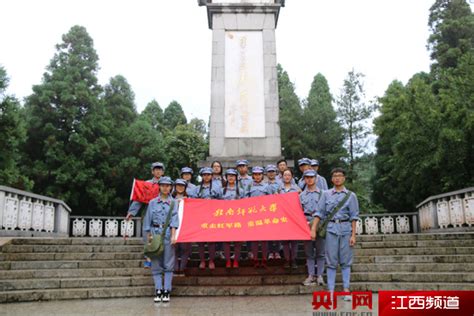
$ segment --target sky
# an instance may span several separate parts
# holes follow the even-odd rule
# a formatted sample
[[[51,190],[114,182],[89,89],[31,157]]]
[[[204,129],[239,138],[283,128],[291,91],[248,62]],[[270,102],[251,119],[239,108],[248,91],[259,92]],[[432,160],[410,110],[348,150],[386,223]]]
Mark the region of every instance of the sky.
[[[94,46],[99,56],[99,82],[104,86],[112,76],[120,74],[126,78],[134,91],[137,110],[142,111],[148,102],[155,98],[163,109],[174,99],[182,105],[188,119],[197,117],[208,121],[210,110],[211,51],[212,31],[208,29],[206,9],[198,6],[197,0],[66,0],[0,0],[0,65],[5,67],[10,78],[10,85],[7,91],[21,100],[32,93],[32,86],[40,83],[45,69],[55,52],[55,45],[61,42],[61,37],[74,25],[84,26],[94,41]],[[429,9],[435,0],[287,0],[285,7],[281,9],[276,33],[277,60],[288,73],[296,88],[296,92],[301,99],[306,98],[314,76],[320,72],[327,78],[334,97],[339,94],[344,79],[352,69],[365,75],[364,80],[367,100],[383,95],[390,82],[396,79],[405,83],[415,73],[429,70],[430,60],[426,46],[429,30],[427,25]]]

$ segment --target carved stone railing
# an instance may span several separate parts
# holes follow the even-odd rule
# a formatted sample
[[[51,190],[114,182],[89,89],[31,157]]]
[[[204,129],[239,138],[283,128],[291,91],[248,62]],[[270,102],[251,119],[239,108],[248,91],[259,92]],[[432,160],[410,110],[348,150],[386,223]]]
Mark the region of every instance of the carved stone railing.
[[[120,237],[142,237],[142,219],[138,217],[133,218],[129,221],[124,220],[124,217],[79,216],[71,216],[71,237],[103,237],[107,238]],[[357,235],[382,234],[415,233],[419,232],[418,219],[418,213],[395,213],[373,214],[362,214],[357,224]]]
[[[386,234],[396,234],[419,233],[419,226],[418,213],[414,212],[412,213],[391,213],[369,214],[361,214],[356,227],[356,233],[359,235]]]
[[[0,185],[0,236],[68,236],[69,232],[69,218],[71,211],[69,207],[64,201]]]
[[[85,216],[71,216],[71,230],[70,237],[107,237],[111,238],[116,237],[142,237],[142,219],[139,217],[134,217],[127,221],[122,217]]]
[[[432,196],[420,203],[417,207],[420,219],[420,226],[422,231],[437,230],[458,230],[464,227],[472,227],[474,224],[474,187],[472,187],[439,195]]]

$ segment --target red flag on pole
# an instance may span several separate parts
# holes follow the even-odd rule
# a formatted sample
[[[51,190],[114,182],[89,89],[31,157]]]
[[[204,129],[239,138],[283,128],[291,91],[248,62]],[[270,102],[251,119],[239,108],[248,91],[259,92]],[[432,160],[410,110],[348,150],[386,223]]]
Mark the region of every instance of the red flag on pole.
[[[235,200],[184,199],[180,204],[179,213],[180,223],[177,236],[177,242],[205,242],[248,241],[277,240],[310,240],[310,231],[308,223],[304,215],[297,192],[285,194],[279,194]]]
[[[159,185],[156,183],[154,183],[146,181],[134,179],[133,187],[132,189],[131,200],[147,204],[149,203],[149,201],[155,198],[159,195]]]

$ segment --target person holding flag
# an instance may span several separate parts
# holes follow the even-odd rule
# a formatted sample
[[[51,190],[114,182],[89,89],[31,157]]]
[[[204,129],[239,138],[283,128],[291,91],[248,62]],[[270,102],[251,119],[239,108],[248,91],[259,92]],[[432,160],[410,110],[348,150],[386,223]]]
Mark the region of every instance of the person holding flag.
[[[146,183],[153,184],[148,190],[146,184],[142,187],[139,188],[138,182],[134,180],[134,185],[133,185],[131,198],[132,202],[130,203],[129,208],[125,220],[128,221],[133,217],[137,216],[138,213],[142,207],[148,203],[149,199],[145,198],[144,195],[151,196],[149,195],[154,195],[152,198],[156,197],[158,195],[159,185],[159,179],[163,176],[164,172],[164,167],[163,163],[159,162],[155,162],[151,164],[151,173],[153,176],[153,178],[146,181]],[[145,256],[144,267],[146,269],[151,269],[151,260]],[[146,237],[142,229],[142,235],[145,242],[146,242]],[[153,194],[143,194],[149,191],[153,191]],[[141,194],[136,194],[138,190]]]
[[[161,177],[159,181],[160,188],[160,192],[159,196],[151,200],[148,206],[143,225],[147,240],[150,244],[154,236],[164,234],[163,244],[164,250],[162,254],[151,258],[152,268],[152,274],[155,286],[155,295],[154,302],[169,302],[172,285],[173,272],[175,263],[175,255],[176,231],[179,225],[178,204],[170,195],[173,182],[169,177]],[[164,276],[164,285],[163,282],[163,274]]]
[[[325,238],[319,238],[315,240],[308,240],[304,241],[304,246],[306,257],[308,277],[304,280],[303,285],[308,286],[316,284],[321,285],[325,285],[323,278],[326,258],[325,255]],[[316,182],[317,173],[311,169],[307,169],[304,173],[302,178],[305,180],[305,189],[300,194],[300,201],[309,226],[311,222],[312,222],[320,199],[323,192],[317,187]],[[316,259],[317,271],[315,276],[315,274],[315,261]]]

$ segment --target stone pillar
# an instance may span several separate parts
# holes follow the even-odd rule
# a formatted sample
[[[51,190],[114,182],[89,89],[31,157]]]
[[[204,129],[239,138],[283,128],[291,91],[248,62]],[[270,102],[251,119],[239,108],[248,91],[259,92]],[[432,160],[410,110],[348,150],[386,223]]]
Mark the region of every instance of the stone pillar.
[[[213,160],[221,160],[225,167],[233,166],[237,158],[248,158],[252,165],[274,163],[281,158],[281,143],[280,138],[278,88],[276,64],[275,30],[279,14],[284,1],[272,0],[202,0],[198,3],[207,7],[209,29],[213,31],[212,54],[210,141],[210,156],[202,165],[207,165]]]

